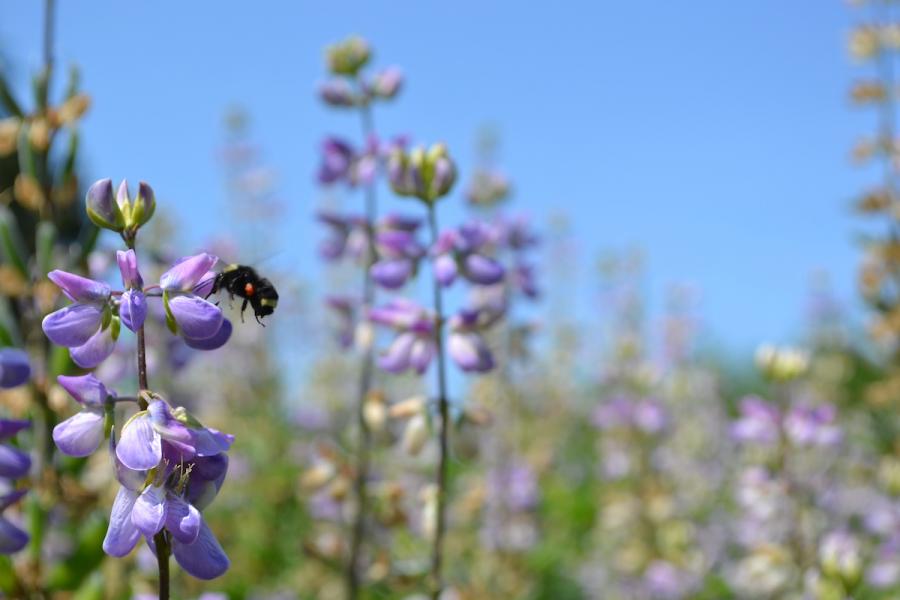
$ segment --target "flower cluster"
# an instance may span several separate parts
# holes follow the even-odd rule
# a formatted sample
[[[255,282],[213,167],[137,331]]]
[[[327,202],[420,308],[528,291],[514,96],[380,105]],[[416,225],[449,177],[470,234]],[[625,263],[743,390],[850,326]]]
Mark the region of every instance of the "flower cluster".
[[[150,187],[142,183],[136,200],[129,200],[126,182],[119,187],[118,200],[113,202],[111,181],[107,179],[93,184],[87,194],[87,213],[96,224],[119,233],[129,248],[116,254],[123,289],[113,290],[109,284],[63,271],[50,271],[48,277],[72,303],[44,317],[43,330],[52,343],[69,348],[73,361],[83,369],[95,369],[113,353],[123,325],[137,334],[139,386],[138,397],[121,396],[93,374],[60,375],[56,381],[80,406],[80,411],[56,425],[51,435],[60,451],[72,457],[85,457],[96,451],[108,437],[116,477],[121,486],[114,502],[103,548],[106,553],[120,557],[130,553],[142,536],[160,559],[168,560],[170,551],[184,570],[197,578],[210,579],[225,573],[230,563],[199,512],[213,500],[225,479],[233,436],[205,427],[183,407],[174,408],[161,396],[148,388],[144,328],[150,314],[163,313],[166,327],[193,349],[213,350],[227,343],[233,328],[218,306],[206,300],[212,289],[218,257],[203,253],[180,259],[161,275],[158,283],[145,286],[134,247],[138,230],[153,215],[155,205]],[[122,425],[116,425],[116,406],[122,404],[138,408]],[[152,312],[149,303],[161,300],[158,310]]]
[[[14,480],[25,476],[31,468],[31,459],[27,453],[15,447],[5,444],[0,444],[0,514],[23,497],[28,490],[15,488]],[[27,354],[21,350],[13,348],[0,348],[0,389],[10,389],[25,384],[31,378],[31,370]],[[29,535],[7,519],[0,515],[0,554],[9,554],[19,551],[28,543]],[[30,425],[30,421],[14,419],[0,419],[0,442],[5,442]]]
[[[333,107],[355,107],[366,106],[374,100],[391,100],[398,94],[403,84],[403,75],[398,67],[389,67],[367,77],[361,72],[368,63],[372,55],[370,47],[364,39],[355,36],[328,47],[326,51],[327,64],[333,78],[320,85],[319,92],[321,99],[327,104]]]

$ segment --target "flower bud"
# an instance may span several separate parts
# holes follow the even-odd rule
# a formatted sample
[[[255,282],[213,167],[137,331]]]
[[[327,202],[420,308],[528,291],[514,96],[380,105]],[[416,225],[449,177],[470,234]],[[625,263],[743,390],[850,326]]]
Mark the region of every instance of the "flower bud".
[[[382,394],[373,391],[368,397],[363,406],[363,414],[366,424],[371,431],[381,431],[384,427],[387,417],[387,407]]]
[[[396,67],[390,67],[375,75],[370,82],[369,88],[373,96],[386,100],[392,99],[397,95],[401,88],[403,83],[403,75],[401,70]]]
[[[780,348],[765,344],[758,349],[755,358],[757,366],[761,373],[770,380],[785,382],[796,379],[804,374],[807,370],[809,362],[808,356],[804,351],[788,347]]]
[[[422,147],[417,147],[407,154],[398,148],[393,150],[388,161],[388,177],[392,187],[397,194],[403,196],[414,196],[429,204],[448,194],[456,179],[456,168],[443,143],[431,145],[427,151]]]
[[[428,440],[428,427],[426,418],[424,414],[420,413],[412,417],[407,423],[403,433],[401,444],[404,451],[411,456],[415,456],[419,454]]]
[[[334,107],[350,107],[355,106],[358,102],[358,98],[346,81],[335,79],[326,82],[320,85],[319,90],[320,98],[327,104]]]
[[[326,59],[328,67],[332,73],[340,75],[356,76],[360,69],[367,64],[371,56],[371,50],[367,42],[359,36],[352,36],[341,42],[327,47],[326,52]]]
[[[859,581],[862,574],[862,561],[861,552],[858,541],[851,535],[845,532],[839,531],[827,534],[822,541],[819,550],[819,558],[822,570],[827,576],[841,580],[847,588],[853,589]]]
[[[99,227],[119,232],[123,231],[125,224],[125,220],[119,205],[113,199],[111,179],[103,179],[94,183],[89,189],[86,195],[86,209],[88,216],[93,223]]]
[[[153,215],[156,207],[155,195],[152,189],[147,183],[142,181],[139,184],[138,194],[132,205],[132,210],[131,215],[132,221],[128,224],[135,228],[139,228],[148,222]]]

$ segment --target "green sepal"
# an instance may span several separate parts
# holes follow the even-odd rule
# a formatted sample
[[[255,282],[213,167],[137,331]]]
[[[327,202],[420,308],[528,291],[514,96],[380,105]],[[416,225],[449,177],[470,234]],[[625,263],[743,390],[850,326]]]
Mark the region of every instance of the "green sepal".
[[[177,335],[178,331],[177,323],[172,312],[169,304],[169,300],[168,291],[164,290],[162,295],[163,301],[166,317],[166,324],[168,328],[172,333]]]
[[[0,247],[5,261],[13,265],[16,269],[24,278],[28,279],[28,271],[25,259],[26,254],[25,247],[18,229],[15,218],[7,206],[0,206]]]
[[[109,397],[104,405],[104,433],[105,439],[109,439],[115,424],[115,406],[114,402],[109,401]]]
[[[112,311],[109,305],[103,307],[101,326],[101,330],[105,331],[110,325],[112,321]]]
[[[56,226],[51,221],[41,221],[36,228],[36,262],[38,270],[38,277],[43,280],[53,267],[53,252],[57,234]]]
[[[111,336],[114,341],[118,340],[121,330],[121,321],[119,316],[113,316],[111,320]]]

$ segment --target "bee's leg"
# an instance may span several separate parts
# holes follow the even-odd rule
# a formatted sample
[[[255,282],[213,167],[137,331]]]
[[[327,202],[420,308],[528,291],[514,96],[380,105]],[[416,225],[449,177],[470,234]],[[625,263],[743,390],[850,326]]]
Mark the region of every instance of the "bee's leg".
[[[244,299],[244,300],[241,307],[241,321],[243,324],[244,320],[244,313],[248,305],[249,301],[248,299]]]
[[[260,318],[258,314],[255,315],[256,319],[256,320],[261,326],[265,327],[265,325],[261,319],[260,321]]]

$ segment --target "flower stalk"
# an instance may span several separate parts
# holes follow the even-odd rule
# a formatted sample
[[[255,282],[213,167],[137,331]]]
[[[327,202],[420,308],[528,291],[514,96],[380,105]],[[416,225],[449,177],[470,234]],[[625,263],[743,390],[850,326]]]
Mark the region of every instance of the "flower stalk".
[[[367,491],[372,435],[365,417],[365,406],[372,387],[374,367],[374,348],[370,342],[363,350],[356,410],[358,433],[354,479],[354,493],[356,504],[356,511],[352,528],[350,550],[346,568],[347,596],[349,600],[355,600],[359,597],[360,587],[359,565],[365,533],[368,508]],[[367,256],[363,271],[363,298],[362,315],[374,305],[375,297],[375,288],[371,273],[371,267],[376,259],[374,232],[377,215],[377,199],[375,182],[365,186],[365,226],[368,233],[368,243]],[[369,103],[364,103],[360,109],[363,137],[367,141],[374,133],[372,113]]]
[[[436,476],[436,486],[437,494],[436,501],[435,530],[432,548],[430,573],[432,588],[431,597],[435,600],[439,598],[443,588],[443,549],[446,526],[446,513],[447,477],[449,462],[449,406],[447,397],[446,366],[443,338],[443,324],[444,320],[442,287],[437,278],[433,278],[433,306],[435,322],[434,330],[437,364],[437,398],[439,414],[439,460]],[[435,202],[429,202],[428,207],[428,218],[432,244],[436,244],[439,235]]]

